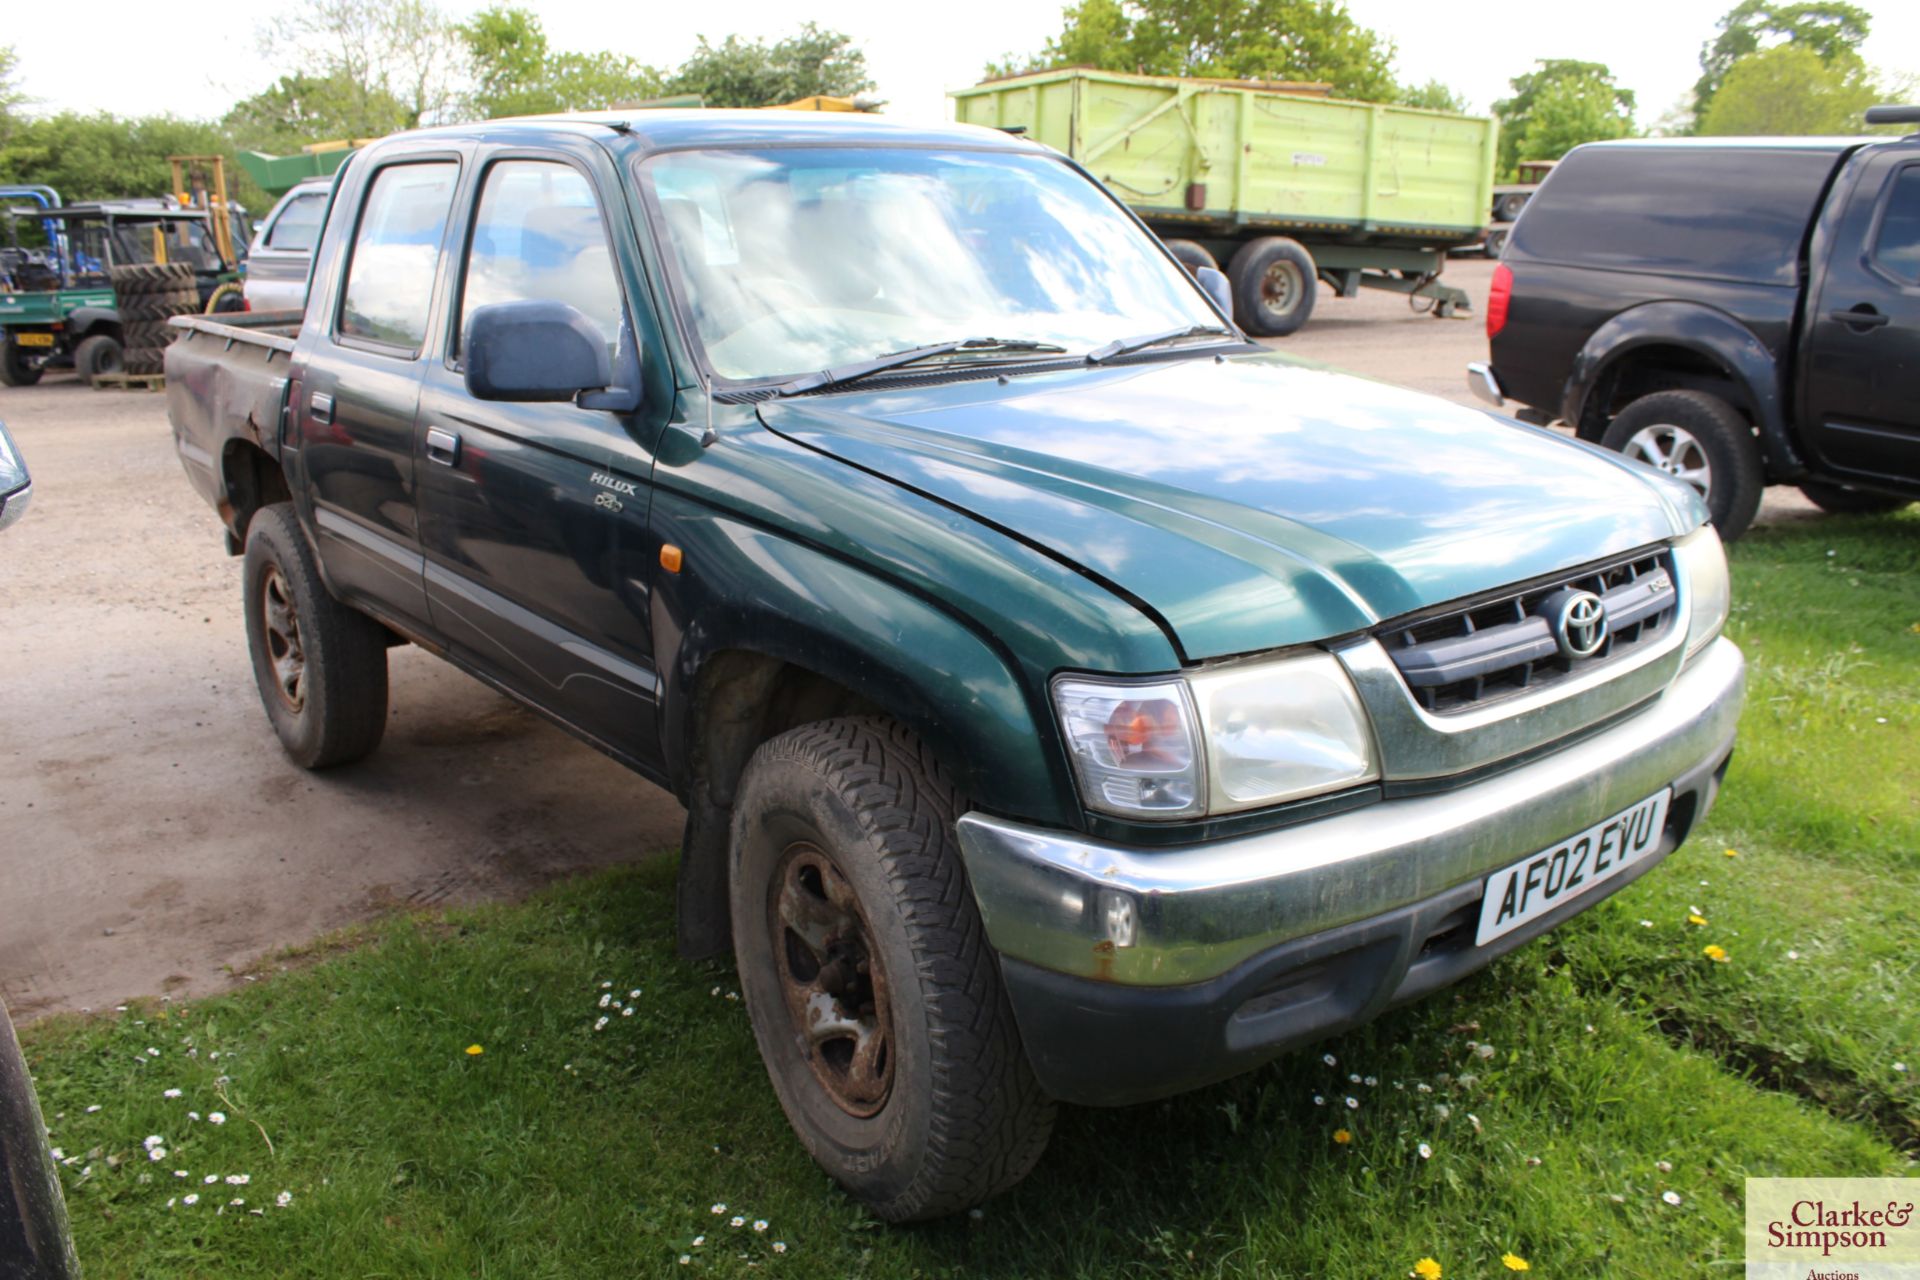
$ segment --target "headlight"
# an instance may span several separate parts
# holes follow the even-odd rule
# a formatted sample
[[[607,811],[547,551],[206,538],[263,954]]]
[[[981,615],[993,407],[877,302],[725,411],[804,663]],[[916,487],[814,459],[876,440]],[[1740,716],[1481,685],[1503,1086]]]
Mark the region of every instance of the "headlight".
[[[1083,797],[1090,808],[1127,817],[1164,819],[1228,813],[1271,805],[1376,779],[1380,775],[1371,732],[1357,693],[1336,659],[1321,652],[1226,667],[1145,683],[1068,676],[1055,681],[1054,696]]]
[[[1728,618],[1730,607],[1730,581],[1724,549],[1713,525],[1706,524],[1674,543],[1674,554],[1689,605],[1686,657],[1690,658],[1718,636]]]

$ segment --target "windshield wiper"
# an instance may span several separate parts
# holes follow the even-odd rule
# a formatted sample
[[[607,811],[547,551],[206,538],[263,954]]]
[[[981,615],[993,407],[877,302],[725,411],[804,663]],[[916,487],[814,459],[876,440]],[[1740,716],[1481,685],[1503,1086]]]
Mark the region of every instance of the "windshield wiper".
[[[1115,340],[1091,351],[1085,357],[1086,363],[1095,365],[1163,343],[1183,338],[1207,335],[1217,335],[1238,338],[1239,333],[1219,325],[1198,325],[1184,327],[1131,338]]]
[[[1000,351],[1042,353],[1061,353],[1066,349],[1056,344],[1034,340],[974,337],[905,349],[863,361],[800,376],[778,387],[779,395],[794,395],[849,383],[875,374],[951,353],[991,352]]]

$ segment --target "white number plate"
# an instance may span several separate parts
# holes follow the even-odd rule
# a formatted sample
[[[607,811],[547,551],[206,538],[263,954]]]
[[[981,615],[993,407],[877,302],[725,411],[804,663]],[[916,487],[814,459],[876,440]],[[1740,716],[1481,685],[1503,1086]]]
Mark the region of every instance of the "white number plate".
[[[1494,873],[1487,880],[1475,945],[1484,945],[1548,913],[1624,872],[1658,847],[1664,827],[1671,791],[1667,789],[1565,840]]]

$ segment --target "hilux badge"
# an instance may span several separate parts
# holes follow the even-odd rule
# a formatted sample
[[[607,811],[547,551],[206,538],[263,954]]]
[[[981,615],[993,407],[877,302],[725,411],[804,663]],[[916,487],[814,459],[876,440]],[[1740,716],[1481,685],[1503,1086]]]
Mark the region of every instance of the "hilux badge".
[[[1576,591],[1567,593],[1560,601],[1551,622],[1556,642],[1562,654],[1569,659],[1581,659],[1593,656],[1603,646],[1608,634],[1608,624],[1604,602],[1592,592]]]

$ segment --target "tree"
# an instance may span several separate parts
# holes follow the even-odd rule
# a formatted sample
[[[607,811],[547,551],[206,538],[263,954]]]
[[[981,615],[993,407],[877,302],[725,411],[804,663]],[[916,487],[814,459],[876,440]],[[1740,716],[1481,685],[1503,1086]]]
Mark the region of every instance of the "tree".
[[[1856,59],[1839,58],[1826,62],[1813,49],[1787,43],[1748,54],[1733,63],[1698,122],[1698,132],[1707,135],[1794,135],[1852,133],[1860,131],[1864,111],[1878,100],[1876,86]]]
[[[710,107],[764,107],[815,95],[850,96],[873,87],[863,52],[843,33],[825,30],[809,21],[795,35],[770,44],[760,40],[743,40],[731,34],[718,46],[701,36],[696,51],[661,87],[668,94],[699,94]]]
[[[454,29],[466,48],[474,89],[467,101],[467,113],[480,119],[577,109],[599,109],[656,95],[660,89],[660,73],[626,56],[613,53],[553,53],[538,17],[526,9],[493,7]]]
[[[154,197],[171,190],[170,154],[232,154],[218,125],[166,116],[128,118],[101,113],[89,115],[66,112],[21,120],[0,148],[0,182],[52,185],[68,202],[127,197]],[[255,203],[260,193],[230,167],[229,174],[233,197],[264,213],[265,205]]]
[[[1702,76],[1695,86],[1694,105],[1697,120],[1704,121],[1711,102],[1736,62],[1765,48],[1789,45],[1811,51],[1822,63],[1859,65],[1859,48],[1869,33],[1871,20],[1866,10],[1842,0],[1815,0],[1805,3],[1772,3],[1767,0],[1744,0],[1719,20],[1717,37],[1701,49]]]
[[[274,153],[294,151],[309,143],[328,140],[380,137],[407,127],[409,106],[389,93],[357,84],[337,73],[326,77],[301,74],[283,76],[271,87],[236,103],[221,120],[222,126],[238,147]]]
[[[1402,86],[1396,98],[1397,102],[1402,105],[1432,110],[1462,113],[1468,109],[1465,99],[1449,86],[1436,79],[1432,79],[1422,86]]]
[[[1340,0],[1083,0],[1065,11],[1063,30],[1032,57],[1009,57],[987,69],[989,76],[1078,64],[1159,75],[1327,82],[1338,96],[1374,101],[1394,100],[1403,92],[1392,74],[1393,42],[1355,21]]]
[[[4,144],[19,118],[19,108],[28,104],[29,98],[20,88],[18,82],[18,58],[14,48],[7,44],[0,47],[0,146]]]
[[[306,4],[264,25],[261,41],[264,54],[297,63],[303,70],[297,75],[336,83],[365,95],[359,118],[377,122],[387,101],[401,103],[402,129],[445,121],[456,102],[456,79],[463,50],[451,24],[429,0],[309,0]],[[370,130],[359,136],[374,136],[386,130]]]
[[[1501,122],[1498,173],[1511,178],[1521,160],[1556,159],[1575,146],[1587,142],[1632,136],[1635,94],[1616,85],[1606,64],[1560,59],[1538,61],[1535,69],[1510,80],[1514,96],[1494,103],[1492,109]]]

